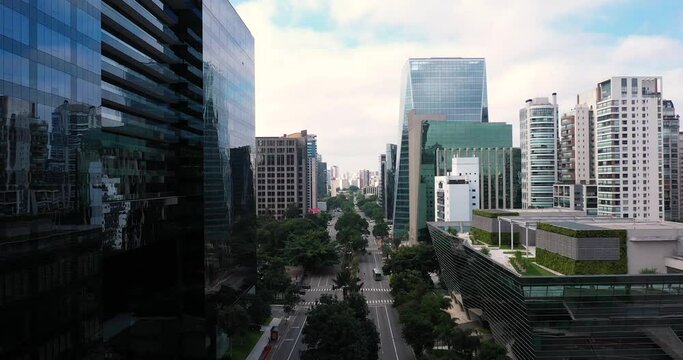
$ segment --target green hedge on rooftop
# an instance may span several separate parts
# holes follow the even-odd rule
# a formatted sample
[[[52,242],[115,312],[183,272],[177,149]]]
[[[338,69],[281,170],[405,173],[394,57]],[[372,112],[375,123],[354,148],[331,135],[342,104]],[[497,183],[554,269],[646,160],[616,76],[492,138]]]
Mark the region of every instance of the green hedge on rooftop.
[[[545,223],[538,223],[537,229],[576,238],[587,238],[602,237],[619,238],[619,254],[620,256],[618,260],[575,260],[547,250],[539,248],[536,249],[536,262],[547,267],[566,275],[589,275],[612,274],[624,274],[628,272],[626,243],[627,239],[627,230],[596,229],[584,230],[571,229]]]
[[[498,233],[489,232],[485,230],[475,227],[471,227],[469,233],[471,238],[478,241],[494,246],[498,246],[499,244]],[[501,235],[502,243],[508,245],[509,245],[510,241],[510,232],[502,232]],[[519,245],[519,234],[515,232],[514,245]]]
[[[488,210],[474,209],[473,212],[474,215],[490,218],[497,218],[501,216],[517,216],[520,214],[516,212],[515,212],[499,210]]]

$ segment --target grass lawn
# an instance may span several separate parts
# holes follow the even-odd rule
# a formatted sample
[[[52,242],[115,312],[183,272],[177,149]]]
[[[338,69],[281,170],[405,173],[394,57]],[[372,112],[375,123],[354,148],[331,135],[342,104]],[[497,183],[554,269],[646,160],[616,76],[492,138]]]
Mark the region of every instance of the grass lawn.
[[[526,272],[522,272],[514,259],[510,259],[510,262],[517,272],[518,272],[524,276],[554,276],[556,275],[540,267],[532,261],[536,258],[529,258],[529,260],[527,263],[527,267]]]
[[[243,337],[235,342],[232,351],[232,360],[245,360],[263,333],[259,331],[250,331]]]

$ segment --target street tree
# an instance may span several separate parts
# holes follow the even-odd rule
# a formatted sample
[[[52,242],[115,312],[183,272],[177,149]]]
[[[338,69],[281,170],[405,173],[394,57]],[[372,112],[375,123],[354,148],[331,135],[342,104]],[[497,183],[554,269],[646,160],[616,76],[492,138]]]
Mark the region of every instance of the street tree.
[[[372,235],[383,240],[389,235],[389,229],[387,224],[383,221],[377,221],[373,227],[372,231]]]
[[[363,326],[361,321],[355,315],[349,304],[324,294],[320,299],[320,303],[314,307],[308,312],[306,325],[303,330],[303,342],[306,346],[306,350],[302,351],[301,356],[302,360],[340,360],[377,359],[377,355],[371,357],[369,349],[371,348],[369,343],[372,339],[368,338],[362,330]]]
[[[505,347],[499,345],[493,341],[487,341],[482,343],[481,342],[481,346],[477,354],[474,359],[477,360],[505,360],[509,359]]]
[[[336,243],[325,239],[315,232],[310,232],[300,236],[291,236],[284,249],[284,253],[290,264],[298,265],[302,265],[306,271],[322,266],[327,266],[332,265],[338,262],[338,256]]]
[[[420,244],[412,246],[407,246],[399,247],[385,263],[383,269],[386,274],[399,273],[406,270],[414,270],[418,271],[426,278],[428,278],[430,272],[437,272],[439,268],[438,262],[432,245],[426,244]]]

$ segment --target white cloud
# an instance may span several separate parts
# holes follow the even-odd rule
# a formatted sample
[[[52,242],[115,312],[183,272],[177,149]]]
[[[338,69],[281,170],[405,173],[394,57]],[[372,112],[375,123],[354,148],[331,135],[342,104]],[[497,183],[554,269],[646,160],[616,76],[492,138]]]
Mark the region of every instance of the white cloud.
[[[664,76],[665,95],[675,101],[683,90],[682,41],[663,36],[629,36],[624,38],[584,32],[579,25],[588,18],[599,19],[605,16],[598,10],[612,1],[587,0],[555,2],[541,1],[505,1],[395,0],[390,2],[363,0],[285,0],[252,0],[236,8],[254,35],[256,43],[256,100],[257,136],[276,135],[306,129],[318,135],[319,151],[330,165],[337,164],[346,172],[362,168],[377,169],[379,156],[388,142],[397,142],[401,68],[408,57],[450,56],[485,56],[487,61],[490,120],[514,123],[514,141],[518,144],[517,125],[518,110],[528,97],[547,96],[557,91],[562,111],[569,109],[577,93],[582,93],[602,79],[623,74]],[[328,11],[334,30],[323,32],[301,27],[275,25],[273,20],[283,8],[295,12]]]

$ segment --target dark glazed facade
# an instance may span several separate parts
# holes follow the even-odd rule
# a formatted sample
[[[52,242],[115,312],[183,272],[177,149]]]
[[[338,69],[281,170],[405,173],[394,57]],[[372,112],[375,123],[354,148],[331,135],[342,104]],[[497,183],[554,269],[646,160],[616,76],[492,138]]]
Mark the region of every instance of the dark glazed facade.
[[[480,313],[482,321],[489,325],[496,342],[505,346],[519,359],[679,359],[683,348],[683,276],[678,274],[654,275],[616,275],[521,277],[442,229],[449,223],[427,223],[447,288],[456,300],[453,305],[463,307],[471,314]]]
[[[216,331],[206,299],[221,283],[246,292],[255,282],[255,250],[248,236],[254,212],[252,167],[254,140],[254,64],[253,37],[227,0],[193,1],[129,0],[32,0],[0,2],[0,161],[0,330],[0,359],[43,359],[119,358],[136,359],[159,358],[206,358],[216,352]]]

